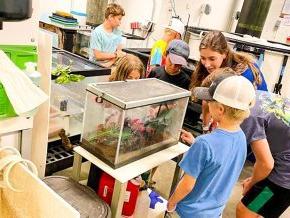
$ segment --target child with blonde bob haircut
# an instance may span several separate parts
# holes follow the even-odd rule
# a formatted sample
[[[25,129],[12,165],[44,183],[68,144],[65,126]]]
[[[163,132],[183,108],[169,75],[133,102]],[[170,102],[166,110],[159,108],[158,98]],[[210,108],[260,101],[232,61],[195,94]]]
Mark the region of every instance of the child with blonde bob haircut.
[[[244,119],[249,116],[249,109],[254,105],[255,99],[255,90],[251,82],[242,76],[227,74],[223,74],[215,78],[209,87],[198,87],[193,90],[193,94],[199,99],[208,101],[209,111],[214,121],[218,123],[218,127],[210,133],[199,136],[195,139],[192,134],[186,131],[182,130],[181,139],[192,146],[178,165],[183,169],[184,174],[174,192],[169,199],[167,207],[169,215],[176,209],[177,215],[183,218],[220,217],[234,185],[237,181],[244,164],[246,157],[247,144],[245,136],[240,126]]]
[[[112,70],[111,77],[110,75],[109,81],[123,81],[133,79],[138,79],[143,78],[145,70],[142,62],[138,57],[131,54],[126,54],[126,55],[118,60],[115,67]]]

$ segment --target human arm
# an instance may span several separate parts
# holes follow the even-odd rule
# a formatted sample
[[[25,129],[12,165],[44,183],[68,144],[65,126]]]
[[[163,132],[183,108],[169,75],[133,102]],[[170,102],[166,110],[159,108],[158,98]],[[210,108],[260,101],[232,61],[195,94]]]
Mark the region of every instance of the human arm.
[[[106,63],[102,63],[103,66],[108,67],[112,66],[116,61],[117,59],[125,56],[127,54],[120,49],[117,49],[114,53],[102,52],[96,49],[94,49],[94,53],[95,59],[100,61],[104,60],[108,60],[108,62]]]
[[[266,178],[271,172],[274,166],[274,160],[271,153],[267,139],[261,139],[259,140],[253,141],[251,144],[252,150],[255,156],[256,160],[253,171],[252,177],[247,178],[243,183],[243,195],[245,195],[250,188],[255,184],[260,181]]]
[[[108,53],[99,51],[95,49],[94,48],[94,53],[95,59],[100,61],[105,60],[107,60],[107,62],[102,63],[98,63],[104,67],[110,67],[115,63],[117,59],[122,57],[127,54],[126,53],[120,50],[118,50],[113,53]]]
[[[95,29],[92,34],[90,42],[90,47],[92,50],[92,56],[93,54],[95,60],[100,61],[108,60],[109,61],[114,61],[120,56],[122,47],[121,44],[121,38],[122,37],[117,34],[112,33],[112,37],[108,38],[101,26]]]
[[[117,58],[117,52],[109,53],[111,52],[103,52],[97,49],[93,49],[95,59],[99,61],[108,60],[112,60]]]
[[[185,142],[191,145],[192,144],[194,143],[195,139],[193,135],[189,132],[182,129],[181,130],[181,136],[180,136],[183,142]]]
[[[195,178],[185,173],[184,175],[178,184],[174,192],[168,200],[167,209],[169,212],[174,210],[176,206],[177,203],[179,202],[191,192],[195,184],[196,180]]]
[[[126,54],[127,53],[122,51],[122,46],[123,48],[122,44],[119,44],[117,47],[116,51],[117,57],[118,58],[124,57]]]

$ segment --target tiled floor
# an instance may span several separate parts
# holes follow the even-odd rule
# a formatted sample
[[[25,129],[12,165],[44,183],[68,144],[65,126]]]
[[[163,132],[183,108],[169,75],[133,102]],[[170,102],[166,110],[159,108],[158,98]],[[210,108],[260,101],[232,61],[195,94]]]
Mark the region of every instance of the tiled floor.
[[[170,186],[168,182],[172,180],[175,167],[175,162],[171,161],[169,161],[163,164],[164,165],[159,166],[153,178],[154,181],[156,181],[156,187],[155,185],[156,191],[158,191],[163,197],[168,198],[170,190]],[[231,218],[235,217],[235,209],[236,205],[239,201],[241,198],[241,193],[242,189],[241,185],[241,181],[250,176],[252,171],[252,166],[248,164],[246,164],[243,170],[239,180],[238,182],[235,186],[232,192],[231,197],[229,200],[223,213],[223,218]],[[81,179],[85,181],[81,182],[85,185],[88,174],[88,170],[90,165],[88,162],[84,163],[83,164],[81,174]],[[69,169],[55,173],[55,175],[71,176],[71,171],[72,171],[70,167]],[[290,206],[284,213],[281,217],[282,218],[289,218],[290,216]]]

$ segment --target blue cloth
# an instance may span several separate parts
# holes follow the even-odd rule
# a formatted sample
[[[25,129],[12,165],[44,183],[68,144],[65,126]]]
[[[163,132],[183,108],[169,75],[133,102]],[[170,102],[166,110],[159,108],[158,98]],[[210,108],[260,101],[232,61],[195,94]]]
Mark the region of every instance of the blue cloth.
[[[121,44],[122,40],[121,31],[117,29],[114,29],[112,33],[107,33],[103,27],[103,24],[102,24],[95,28],[91,35],[90,44],[90,56],[89,60],[97,62],[96,61],[93,50],[94,49],[98,50],[102,52],[112,53],[116,51],[117,47]]]
[[[248,79],[250,82],[254,83],[255,80],[253,72],[251,69],[251,68],[248,67],[241,75]],[[268,91],[267,85],[263,75],[260,70],[259,71],[262,79],[262,83],[258,85],[259,84],[255,84],[257,85],[257,90]],[[256,64],[255,66],[259,69],[258,67]]]
[[[176,212],[183,218],[202,218],[215,217],[217,218],[221,215],[225,205],[230,195],[231,191],[239,176],[246,158],[246,139],[242,130],[231,132],[220,129],[216,129],[212,133],[203,135],[196,138],[196,142],[192,144],[189,150],[185,155],[179,165],[186,173],[196,179],[196,183],[192,191],[183,199],[177,204]]]

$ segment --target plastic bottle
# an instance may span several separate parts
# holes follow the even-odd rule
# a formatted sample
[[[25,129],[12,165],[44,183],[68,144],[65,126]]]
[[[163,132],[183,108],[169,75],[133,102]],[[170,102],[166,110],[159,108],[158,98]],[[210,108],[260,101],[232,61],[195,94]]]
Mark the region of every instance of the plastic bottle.
[[[150,202],[149,194],[146,188],[145,190],[141,190],[138,195],[138,199],[136,205],[133,217],[136,218],[146,218],[148,217]]]
[[[139,192],[140,182],[139,183],[140,180],[136,178],[137,179],[132,179],[128,181],[127,188],[125,193],[125,197],[122,212],[123,217],[129,217],[133,215],[135,208]],[[113,195],[115,179],[107,173],[103,172],[101,176],[99,185],[97,193],[102,200],[103,200],[110,205],[112,200],[112,195]]]
[[[36,72],[36,68],[37,64],[33,62],[26,62],[25,65],[26,69],[25,70],[26,75],[30,78],[35,85],[39,87],[40,85],[41,74],[37,71]]]

